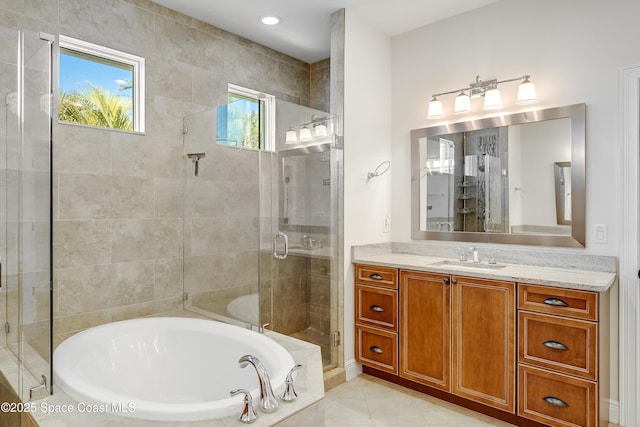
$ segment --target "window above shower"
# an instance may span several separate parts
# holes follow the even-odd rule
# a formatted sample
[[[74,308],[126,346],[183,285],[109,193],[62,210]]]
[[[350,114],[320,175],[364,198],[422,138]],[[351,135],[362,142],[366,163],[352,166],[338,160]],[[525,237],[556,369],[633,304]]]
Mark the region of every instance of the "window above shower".
[[[80,40],[60,35],[59,70],[59,121],[61,122],[141,133],[145,131],[144,118],[144,88],[145,62],[144,58]]]
[[[255,90],[235,85],[228,84],[228,103],[217,109],[217,140],[218,144],[242,148],[270,151],[275,151],[275,97]]]

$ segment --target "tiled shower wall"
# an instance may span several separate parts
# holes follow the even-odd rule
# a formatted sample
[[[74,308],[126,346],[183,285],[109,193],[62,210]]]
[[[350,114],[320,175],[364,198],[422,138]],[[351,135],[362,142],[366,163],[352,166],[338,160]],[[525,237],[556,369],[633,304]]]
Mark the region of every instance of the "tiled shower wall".
[[[38,0],[33,2],[6,0],[0,7],[0,24],[11,28],[62,34],[146,57],[146,135],[54,123],[54,260],[55,264],[54,309],[56,343],[77,330],[111,321],[166,311],[181,306],[183,287],[183,240],[184,164],[182,142],[183,117],[226,103],[228,82],[270,93],[280,99],[304,105],[328,106],[327,89],[320,82],[328,82],[328,76],[313,76],[314,72],[328,73],[327,61],[312,66],[145,0]],[[233,210],[235,201],[243,198],[232,183],[219,182],[214,189],[219,205]]]

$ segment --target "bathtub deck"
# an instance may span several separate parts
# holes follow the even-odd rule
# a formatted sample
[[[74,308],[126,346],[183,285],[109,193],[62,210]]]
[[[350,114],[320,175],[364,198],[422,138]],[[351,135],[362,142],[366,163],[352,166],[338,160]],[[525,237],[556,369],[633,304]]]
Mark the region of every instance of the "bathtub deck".
[[[305,425],[316,425],[312,420],[318,420],[318,426],[323,426],[323,412],[319,402],[324,398],[323,369],[320,347],[297,339],[273,332],[268,332],[264,334],[284,347],[291,353],[295,362],[303,364],[303,368],[298,371],[295,383],[298,399],[292,403],[280,402],[280,408],[275,414],[262,414],[257,409],[258,418],[252,426],[296,425],[296,420],[304,417]],[[107,414],[79,412],[83,406],[54,386],[54,395],[33,403],[35,411],[32,412],[33,417],[40,427],[84,427],[88,426],[157,427],[183,426],[194,427],[212,427],[245,426],[238,420],[242,407],[238,407],[238,415],[215,420],[210,420],[191,422],[166,422],[129,418],[117,415]],[[189,312],[166,314],[173,316],[189,316]],[[65,413],[62,411],[70,408],[74,413]],[[194,313],[193,317],[201,317]]]

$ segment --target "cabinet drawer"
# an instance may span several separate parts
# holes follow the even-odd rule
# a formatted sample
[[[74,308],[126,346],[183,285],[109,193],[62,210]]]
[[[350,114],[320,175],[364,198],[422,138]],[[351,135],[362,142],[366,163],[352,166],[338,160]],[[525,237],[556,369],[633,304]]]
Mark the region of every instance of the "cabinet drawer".
[[[397,335],[396,333],[368,327],[364,326],[356,326],[356,357],[358,362],[377,369],[397,375],[397,366],[398,354]]]
[[[555,288],[535,285],[518,284],[518,308],[527,310],[594,321],[598,320],[597,294],[594,292]]]
[[[578,376],[593,380],[597,380],[597,323],[527,312],[519,312],[519,361]]]
[[[389,289],[360,285],[356,285],[355,289],[356,293],[355,299],[356,303],[356,322],[363,323],[379,327],[388,328],[397,331],[398,308],[397,297],[397,291]]]
[[[519,386],[518,415],[552,426],[567,426],[596,427],[598,418],[597,409],[597,390],[596,383],[536,368],[519,365]]]
[[[373,285],[376,286],[397,289],[398,276],[398,272],[395,268],[361,265],[355,265],[355,279],[356,283]]]

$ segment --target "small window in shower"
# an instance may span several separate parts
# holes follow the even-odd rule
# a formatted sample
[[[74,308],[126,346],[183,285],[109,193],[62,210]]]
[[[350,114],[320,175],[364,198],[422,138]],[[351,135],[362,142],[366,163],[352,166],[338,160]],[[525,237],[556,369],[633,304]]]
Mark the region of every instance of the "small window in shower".
[[[228,103],[217,110],[217,140],[219,144],[237,147],[273,151],[274,149],[273,138],[274,126],[274,109],[275,97],[261,92],[231,84],[228,85]]]
[[[136,132],[144,132],[144,76],[145,58],[60,35],[59,72],[59,118],[61,122]]]

